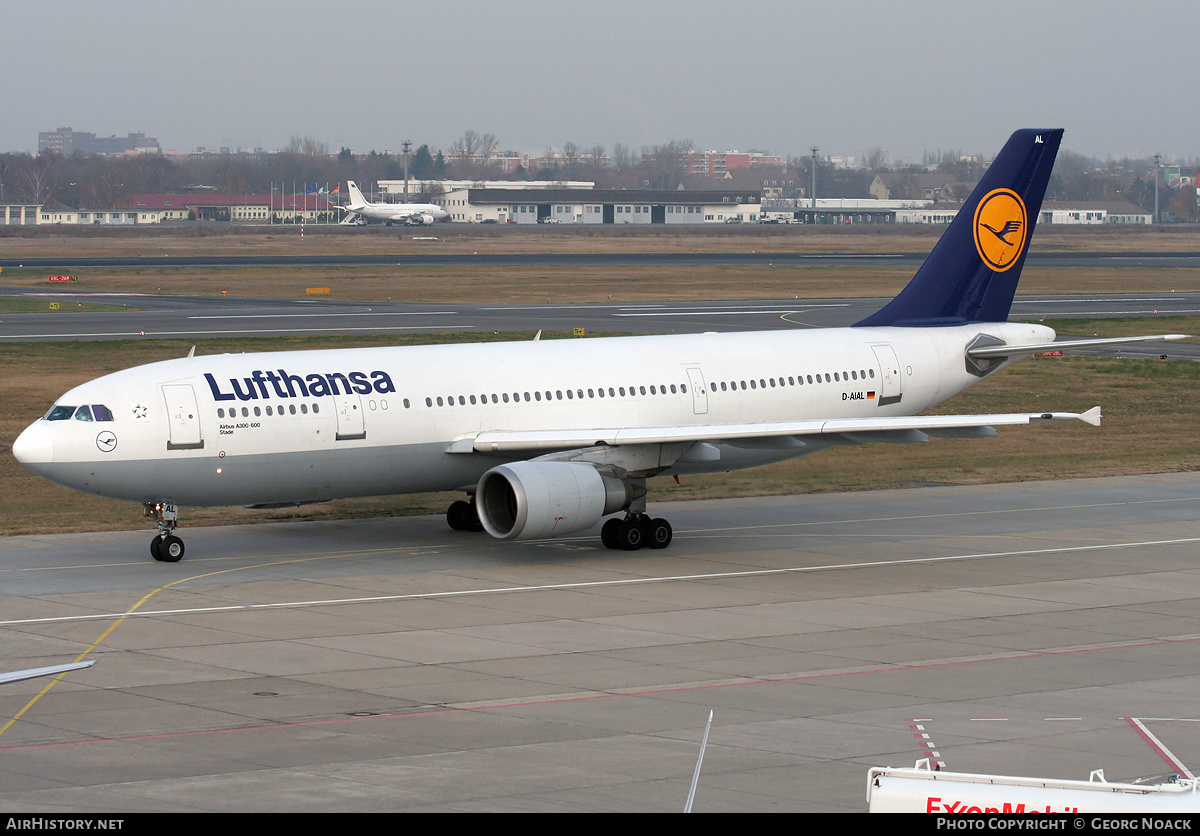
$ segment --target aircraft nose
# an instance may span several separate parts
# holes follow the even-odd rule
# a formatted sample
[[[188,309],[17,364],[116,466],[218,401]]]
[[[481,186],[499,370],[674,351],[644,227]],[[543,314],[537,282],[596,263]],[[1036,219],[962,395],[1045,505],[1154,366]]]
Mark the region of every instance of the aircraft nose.
[[[18,436],[13,445],[13,453],[16,459],[24,465],[31,467],[38,464],[47,464],[53,462],[53,436],[50,427],[43,421],[38,421],[28,427]]]

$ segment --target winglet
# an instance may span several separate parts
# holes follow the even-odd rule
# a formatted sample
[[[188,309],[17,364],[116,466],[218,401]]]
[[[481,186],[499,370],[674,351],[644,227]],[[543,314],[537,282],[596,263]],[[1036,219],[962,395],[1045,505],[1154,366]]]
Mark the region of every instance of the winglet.
[[[1101,406],[1096,406],[1082,413],[1070,413],[1066,412],[1054,413],[1035,413],[1029,415],[1029,421],[1062,421],[1079,420],[1094,426],[1101,426]]]

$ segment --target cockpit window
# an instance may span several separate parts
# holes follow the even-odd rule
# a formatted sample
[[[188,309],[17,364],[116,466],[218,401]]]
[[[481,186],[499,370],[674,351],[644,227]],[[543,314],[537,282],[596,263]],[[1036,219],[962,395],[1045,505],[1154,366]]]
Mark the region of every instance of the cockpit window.
[[[100,421],[109,422],[114,421],[113,413],[107,406],[100,404],[94,404],[76,407],[69,405],[55,405],[44,416],[45,420],[54,421],[68,420],[73,417],[77,420],[84,421]]]

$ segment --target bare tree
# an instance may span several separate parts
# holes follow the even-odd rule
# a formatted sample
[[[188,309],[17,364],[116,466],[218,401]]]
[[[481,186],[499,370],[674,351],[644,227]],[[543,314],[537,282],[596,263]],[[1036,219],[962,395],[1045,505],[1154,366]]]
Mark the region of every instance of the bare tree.
[[[563,146],[562,158],[563,162],[562,167],[562,174],[565,179],[572,179],[579,176],[580,153],[576,143],[568,141]]]
[[[63,158],[55,154],[40,154],[36,157],[27,158],[27,163],[17,176],[17,194],[27,202],[41,204],[46,203],[54,197],[59,187],[57,169]]]
[[[650,175],[651,187],[659,189],[674,189],[678,187],[686,170],[688,156],[693,146],[692,140],[672,140],[665,144],[655,146],[643,154],[643,165]]]
[[[632,154],[631,150],[628,146],[621,143],[614,143],[612,157],[612,167],[621,170],[631,168]]]
[[[484,133],[479,138],[480,150],[479,148],[480,162],[481,166],[486,167],[489,165],[492,158],[498,149],[498,141],[495,135],[491,133]]]
[[[329,152],[328,144],[320,141],[309,135],[302,137],[293,134],[285,148],[285,153],[309,156],[328,156]]]
[[[450,145],[449,153],[452,160],[457,163],[467,164],[478,151],[479,145],[479,136],[472,130],[467,130]]]
[[[488,133],[479,134],[472,130],[467,130],[451,144],[449,153],[457,175],[463,177],[473,177],[483,173],[484,169],[488,166],[497,146],[497,140],[494,134]]]

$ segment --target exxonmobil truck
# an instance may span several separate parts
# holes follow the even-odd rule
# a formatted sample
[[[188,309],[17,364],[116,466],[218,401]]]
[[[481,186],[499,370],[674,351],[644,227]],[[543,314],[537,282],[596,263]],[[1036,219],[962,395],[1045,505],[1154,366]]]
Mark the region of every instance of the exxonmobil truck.
[[[869,770],[866,796],[869,812],[897,813],[904,812],[946,814],[995,814],[1004,815],[1100,813],[1200,813],[1200,796],[1197,792],[1197,780],[1175,777],[1158,784],[1109,783],[1104,779],[1103,770],[1095,770],[1088,781],[1042,779],[1038,778],[934,771],[926,758],[911,768],[876,767]]]

